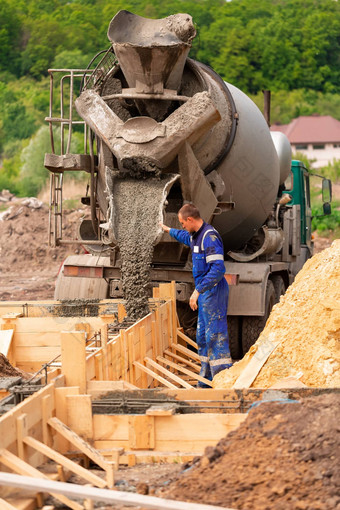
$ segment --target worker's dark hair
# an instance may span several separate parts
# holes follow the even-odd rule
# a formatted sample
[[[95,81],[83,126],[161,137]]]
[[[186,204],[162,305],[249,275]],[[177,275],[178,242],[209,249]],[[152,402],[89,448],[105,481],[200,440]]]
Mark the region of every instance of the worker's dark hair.
[[[191,218],[197,219],[201,218],[200,213],[198,209],[195,205],[191,203],[187,203],[182,206],[178,213],[179,214],[181,215],[183,219],[187,220],[188,217],[193,217]]]

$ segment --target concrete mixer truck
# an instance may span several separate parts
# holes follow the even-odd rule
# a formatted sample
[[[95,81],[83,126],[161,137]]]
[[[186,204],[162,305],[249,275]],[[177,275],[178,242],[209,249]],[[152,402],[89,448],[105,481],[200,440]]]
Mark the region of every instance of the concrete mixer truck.
[[[312,252],[309,172],[300,161],[292,161],[289,140],[281,133],[271,133],[263,115],[250,98],[233,85],[225,82],[209,67],[187,57],[196,31],[188,14],[179,14],[156,20],[142,18],[127,11],[120,11],[112,19],[107,33],[112,45],[87,69],[49,70],[51,78],[51,97],[49,117],[52,151],[45,155],[45,165],[51,175],[49,240],[51,245],[82,243],[87,253],[67,257],[56,281],[55,299],[124,298],[124,273],[131,272],[128,259],[137,253],[136,265],[151,245],[151,255],[144,260],[148,267],[148,288],[161,282],[176,281],[177,300],[186,304],[193,289],[193,282],[188,248],[177,243],[159,229],[159,221],[178,228],[177,211],[187,201],[193,202],[199,209],[203,218],[218,230],[224,242],[226,275],[230,287],[228,314],[230,345],[233,358],[240,358],[257,339],[273,307]],[[76,239],[64,239],[62,225],[62,199],[63,177],[67,171],[86,171],[89,181],[81,203],[88,205],[89,214],[80,221]],[[72,136],[82,128],[84,132],[84,153],[72,153]],[[323,178],[324,214],[330,213],[331,182]],[[55,124],[60,124],[61,154],[55,152]],[[56,83],[60,85],[60,116],[54,114]],[[145,269],[140,269],[136,281]],[[140,248],[143,238],[148,241]],[[80,91],[75,92],[78,81]]]

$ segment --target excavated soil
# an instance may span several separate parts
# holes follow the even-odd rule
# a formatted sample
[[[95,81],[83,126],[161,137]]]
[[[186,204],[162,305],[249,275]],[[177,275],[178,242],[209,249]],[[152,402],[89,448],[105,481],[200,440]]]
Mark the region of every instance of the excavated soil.
[[[214,447],[207,447],[204,456],[200,459],[166,490],[160,491],[158,495],[167,498],[214,505],[241,510],[294,510],[334,510],[340,508],[340,469],[338,461],[340,453],[339,439],[340,425],[340,397],[336,393],[322,396],[310,398],[300,402],[266,402],[252,409],[247,418],[238,429],[230,433]]]
[[[258,358],[269,347],[278,342],[277,346],[259,372],[252,386],[259,388],[267,388],[286,378],[293,378],[310,387],[340,387],[340,240],[335,240],[330,247],[308,260],[278,304],[274,306],[265,328],[257,341],[243,359],[228,369],[217,374],[213,381],[214,388],[230,388],[255,354]]]
[[[7,209],[0,214],[0,300],[34,300],[53,299],[55,282],[59,269],[64,259],[69,255],[84,252],[83,248],[78,245],[54,248],[48,247],[48,205],[43,205],[35,209],[22,204],[23,199],[18,199],[14,203],[10,202]],[[86,212],[82,209],[64,211],[64,221],[63,236],[68,239],[76,237],[76,233],[78,221]]]

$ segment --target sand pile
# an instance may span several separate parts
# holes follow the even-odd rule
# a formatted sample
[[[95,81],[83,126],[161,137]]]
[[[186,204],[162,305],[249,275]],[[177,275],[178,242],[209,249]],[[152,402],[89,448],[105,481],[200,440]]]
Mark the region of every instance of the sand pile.
[[[207,447],[204,456],[159,495],[168,498],[246,510],[267,510],[306,509],[332,510],[340,507],[339,485],[340,481],[340,471],[338,461],[340,450],[338,438],[340,414],[340,394],[330,394],[311,398],[298,402],[268,402],[251,409],[247,418],[237,429],[226,436],[214,447]]]
[[[305,265],[278,304],[274,306],[265,328],[255,344],[241,361],[235,364],[231,369],[220,372],[213,380],[214,388],[230,388],[247,365],[255,353],[260,353],[273,343],[280,342],[268,359],[253,382],[252,387],[267,388],[273,385],[283,378],[294,377],[309,387],[340,387],[340,240],[335,240],[329,248],[313,256]]]

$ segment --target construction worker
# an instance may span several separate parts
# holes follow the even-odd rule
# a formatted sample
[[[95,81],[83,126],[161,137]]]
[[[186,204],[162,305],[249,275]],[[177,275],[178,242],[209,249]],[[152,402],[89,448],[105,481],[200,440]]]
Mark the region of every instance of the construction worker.
[[[201,368],[200,375],[210,381],[219,372],[224,369],[229,368],[232,364],[229,347],[227,323],[228,285],[224,276],[225,272],[223,248],[222,240],[218,232],[201,218],[199,211],[193,204],[187,203],[178,211],[178,218],[184,230],[174,229],[160,223],[162,229],[178,241],[190,247],[192,252],[192,265],[195,289],[190,298],[189,303],[192,310],[198,310],[198,321],[196,335],[196,341],[198,345],[198,352],[201,362]],[[203,383],[199,382],[197,386],[208,387]]]

